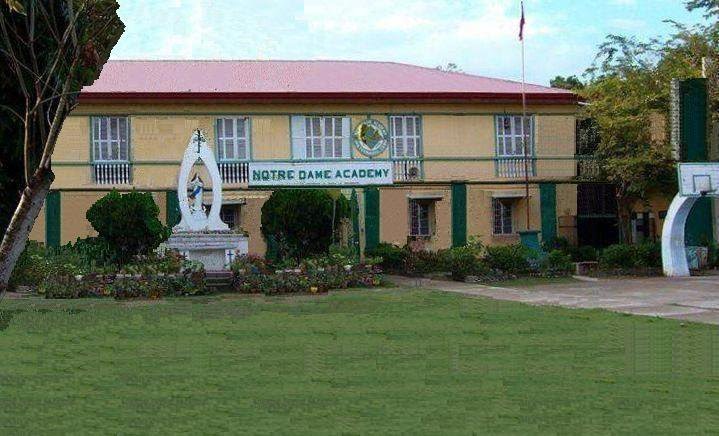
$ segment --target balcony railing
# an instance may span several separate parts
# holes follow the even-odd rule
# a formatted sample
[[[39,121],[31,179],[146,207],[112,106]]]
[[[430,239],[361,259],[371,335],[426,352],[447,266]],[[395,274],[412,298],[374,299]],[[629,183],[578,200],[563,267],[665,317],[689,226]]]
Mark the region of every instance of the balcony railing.
[[[504,178],[524,178],[527,170],[531,178],[536,175],[536,158],[528,157],[525,163],[525,158],[520,156],[521,157],[497,157],[495,160],[496,171],[497,177]]]
[[[249,180],[249,162],[243,161],[239,161],[237,162],[220,162],[219,165],[220,176],[224,184],[246,184]]]
[[[400,182],[415,181],[422,180],[423,176],[423,160],[420,158],[400,158],[393,160],[393,164],[394,182]]]
[[[95,184],[102,185],[118,185],[131,184],[132,176],[132,165],[128,162],[95,162],[92,164],[93,170],[93,180]]]

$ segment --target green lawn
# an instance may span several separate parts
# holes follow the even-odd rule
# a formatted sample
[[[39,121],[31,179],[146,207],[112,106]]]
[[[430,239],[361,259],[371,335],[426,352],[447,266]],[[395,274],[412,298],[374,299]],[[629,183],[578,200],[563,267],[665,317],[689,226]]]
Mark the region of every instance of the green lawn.
[[[716,327],[593,311],[544,308],[424,291],[397,288],[383,291],[348,291],[327,296],[274,298],[231,296],[191,298],[152,302],[3,300],[0,332],[0,433],[256,433],[355,434],[378,433],[614,433],[698,433],[718,430],[719,420],[719,339]]]

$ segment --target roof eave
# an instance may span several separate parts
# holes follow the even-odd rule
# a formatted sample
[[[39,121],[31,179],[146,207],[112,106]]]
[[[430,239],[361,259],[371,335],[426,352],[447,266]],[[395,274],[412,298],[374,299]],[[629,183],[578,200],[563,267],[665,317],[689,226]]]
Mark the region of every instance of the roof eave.
[[[165,92],[161,93],[151,92],[82,92],[79,97],[81,102],[87,103],[111,101],[132,101],[145,100],[149,101],[166,100],[176,101],[181,100],[254,101],[283,100],[328,100],[335,101],[339,100],[400,101],[433,101],[446,101],[488,103],[522,103],[522,93],[484,93],[462,92],[435,92],[417,93],[395,92],[364,92],[360,93],[346,92],[320,92],[316,93],[282,92],[249,93],[237,92],[230,93],[212,92]],[[534,104],[577,104],[579,100],[577,95],[573,93],[526,93],[527,102]]]

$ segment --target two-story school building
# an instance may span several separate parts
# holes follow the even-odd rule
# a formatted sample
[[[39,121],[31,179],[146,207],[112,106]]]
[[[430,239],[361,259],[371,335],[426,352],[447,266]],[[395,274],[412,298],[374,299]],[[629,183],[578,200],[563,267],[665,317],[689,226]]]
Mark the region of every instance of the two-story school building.
[[[540,230],[543,238],[559,235],[575,240],[577,207],[575,143],[576,95],[568,91],[527,84],[528,117],[523,121],[521,83],[389,62],[333,61],[109,61],[96,82],[82,90],[78,107],[70,114],[62,127],[52,164],[56,179],[30,237],[52,246],[71,242],[94,233],[84,215],[90,206],[111,189],[151,191],[165,221],[173,225],[178,218],[177,181],[183,153],[193,132],[201,128],[216,154],[223,182],[222,220],[249,235],[249,252],[262,255],[267,248],[260,229],[262,206],[274,189],[318,186],[339,189],[358,206],[354,226],[361,247],[371,247],[380,242],[413,243],[432,249],[462,245],[475,234],[487,245],[519,242],[518,232],[527,229],[527,203],[529,208],[529,229]],[[525,174],[529,179],[529,203],[525,191]]]

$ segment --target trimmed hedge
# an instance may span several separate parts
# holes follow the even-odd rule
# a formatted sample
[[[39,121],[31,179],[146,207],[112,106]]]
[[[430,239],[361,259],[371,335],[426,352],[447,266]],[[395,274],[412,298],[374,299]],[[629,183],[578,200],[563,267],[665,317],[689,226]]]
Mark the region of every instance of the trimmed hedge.
[[[153,251],[171,235],[171,229],[163,225],[159,219],[159,209],[150,193],[133,191],[126,194],[121,194],[117,191],[113,190],[93,204],[87,212],[86,217],[101,238],[106,241],[112,256],[112,261],[121,264],[128,263],[135,255],[146,255]]]

